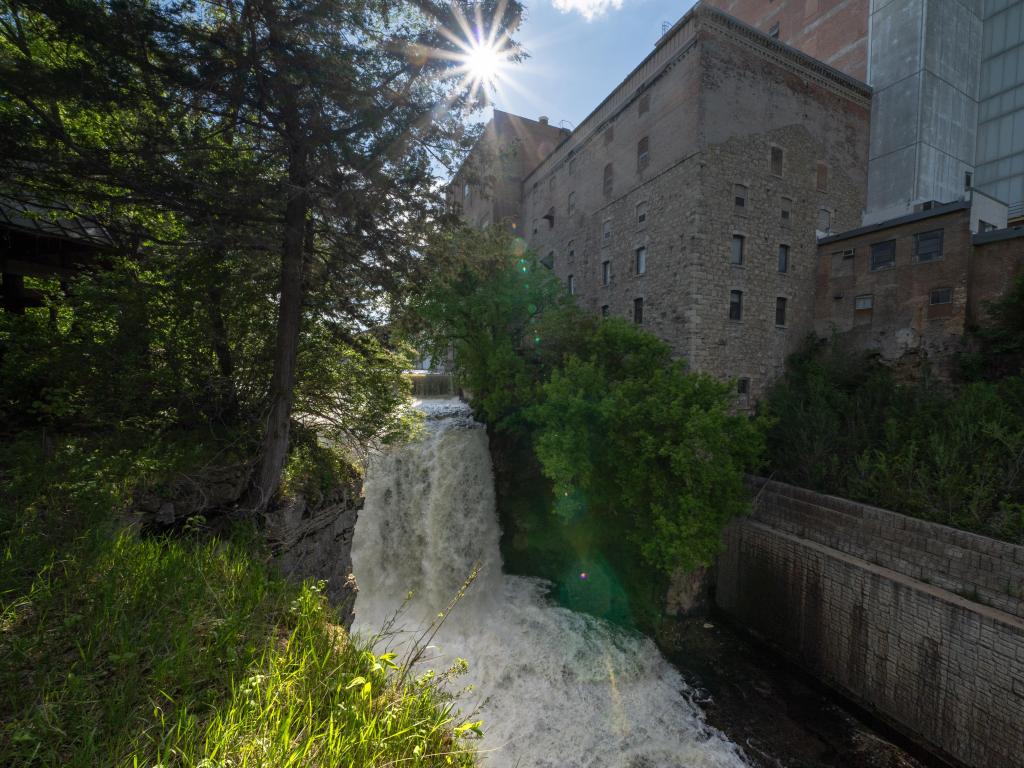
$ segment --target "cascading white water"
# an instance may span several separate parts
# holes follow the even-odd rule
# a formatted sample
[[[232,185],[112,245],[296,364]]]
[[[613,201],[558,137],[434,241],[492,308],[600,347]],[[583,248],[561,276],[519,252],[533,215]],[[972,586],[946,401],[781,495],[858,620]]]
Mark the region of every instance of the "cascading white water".
[[[551,603],[541,580],[502,575],[492,470],[485,429],[473,420],[467,406],[455,399],[423,401],[418,406],[428,414],[424,439],[375,457],[367,468],[364,506],[354,534],[353,564],[360,590],[356,605],[355,631],[368,635],[378,632],[413,590],[415,595],[398,621],[411,628],[424,626],[446,606],[477,562],[481,573],[437,635],[431,667],[441,671],[459,656],[468,660],[469,671],[457,684],[474,686],[458,700],[463,713],[478,711],[486,734],[480,746],[485,766],[533,768],[736,768],[746,765],[738,749],[705,722],[686,685],[650,640]]]

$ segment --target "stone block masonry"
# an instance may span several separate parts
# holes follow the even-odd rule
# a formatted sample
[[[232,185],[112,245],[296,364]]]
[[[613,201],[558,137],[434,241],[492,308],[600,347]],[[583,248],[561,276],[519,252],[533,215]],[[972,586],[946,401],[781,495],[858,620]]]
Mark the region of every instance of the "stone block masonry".
[[[1024,621],[1021,600],[1024,587],[1024,549],[872,507],[776,483],[757,481],[758,500],[751,516],[733,525],[726,534],[726,549],[719,561],[716,601],[720,609],[824,681],[935,752],[957,764],[979,768],[1022,768],[1024,764]]]

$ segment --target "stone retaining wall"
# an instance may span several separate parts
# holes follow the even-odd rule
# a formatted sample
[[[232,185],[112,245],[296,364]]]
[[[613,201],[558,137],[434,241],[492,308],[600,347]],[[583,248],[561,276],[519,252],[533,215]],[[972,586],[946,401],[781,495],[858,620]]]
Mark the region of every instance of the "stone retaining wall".
[[[1022,768],[1024,764],[1024,627],[1019,590],[1024,576],[1024,549],[874,508],[776,483],[757,481],[758,498],[753,515],[732,526],[726,535],[726,549],[718,564],[717,606],[824,681],[917,740],[958,764],[980,768]],[[1002,590],[1001,584],[1017,590],[1016,598]]]

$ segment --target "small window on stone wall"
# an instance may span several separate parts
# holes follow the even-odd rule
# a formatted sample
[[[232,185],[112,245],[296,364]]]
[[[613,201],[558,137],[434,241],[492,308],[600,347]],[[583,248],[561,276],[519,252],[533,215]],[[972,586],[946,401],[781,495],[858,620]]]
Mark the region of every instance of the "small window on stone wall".
[[[873,294],[866,294],[855,297],[854,308],[858,311],[869,311],[873,309]]]
[[[789,225],[791,219],[792,199],[783,196],[780,200],[780,220],[783,225]]]
[[[818,191],[824,192],[828,191],[828,166],[823,163],[819,163],[817,166],[816,185]]]
[[[602,241],[604,245],[609,244],[611,240],[612,228],[612,223],[610,219],[606,219],[603,223],[602,228]]]
[[[575,192],[570,192],[568,196],[567,207],[567,212],[568,216],[574,215],[576,206],[576,196]]]
[[[780,244],[778,252],[778,273],[787,273],[789,268],[789,263],[790,247],[784,244]]]
[[[601,310],[601,316],[604,317],[608,317],[609,315],[610,309],[609,305],[602,305]]]
[[[937,288],[931,290],[930,297],[930,305],[936,305],[948,304],[952,303],[952,288]]]
[[[569,295],[574,295],[576,291],[575,280],[574,275],[570,274],[567,279],[567,285]]]
[[[640,297],[634,299],[633,317],[635,324],[643,324],[644,299]]]
[[[644,226],[647,220],[648,208],[648,202],[642,202],[637,204],[636,209],[637,226]]]
[[[638,172],[643,171],[649,164],[649,137],[644,137],[638,142],[637,149],[637,168]]]
[[[573,263],[575,260],[575,240],[569,240],[567,247],[567,258],[569,263]]]
[[[746,212],[748,205],[748,187],[741,184],[736,184],[734,187],[734,205],[737,212]]]
[[[737,393],[741,398],[749,396],[750,390],[750,378],[742,377],[737,380]]]
[[[745,238],[741,235],[733,235],[732,240],[731,248],[730,263],[735,266],[743,265],[744,261],[744,246]]]
[[[611,278],[611,266],[610,261],[607,260],[602,262],[602,285],[609,285]]]
[[[832,227],[832,214],[829,209],[821,208],[818,212],[818,219],[817,226],[818,230],[827,233],[831,231]]]
[[[783,297],[778,297],[776,300],[776,305],[775,322],[776,326],[782,327],[786,325],[786,319],[787,299]]]
[[[730,293],[729,318],[731,320],[737,321],[742,320],[742,306],[743,292],[739,290],[732,290]]]
[[[782,148],[772,146],[770,154],[770,161],[771,173],[777,176],[783,176],[783,161],[784,157]]]
[[[608,163],[604,168],[603,177],[603,192],[605,196],[610,196],[613,189],[614,173],[612,164]]]
[[[635,257],[634,262],[636,275],[643,275],[646,271],[647,248],[644,245],[635,250]]]

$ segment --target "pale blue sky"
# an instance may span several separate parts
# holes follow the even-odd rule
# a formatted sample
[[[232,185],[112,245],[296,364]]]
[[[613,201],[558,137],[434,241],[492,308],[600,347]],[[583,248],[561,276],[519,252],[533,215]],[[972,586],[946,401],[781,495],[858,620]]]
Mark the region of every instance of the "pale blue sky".
[[[526,0],[525,20],[516,37],[530,56],[523,64],[507,66],[503,82],[493,97],[494,107],[535,119],[546,114],[554,126],[565,120],[574,129],[651,50],[660,36],[663,22],[675,22],[694,4],[693,0],[621,0],[618,9],[611,4],[614,0]],[[554,2],[569,9],[559,11]]]

